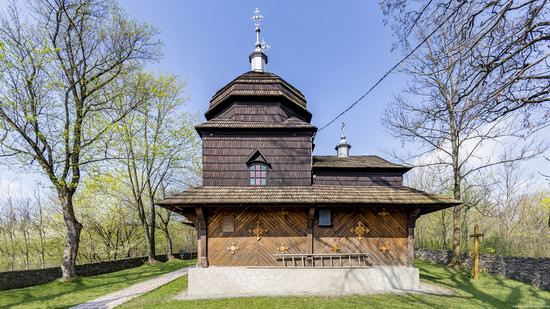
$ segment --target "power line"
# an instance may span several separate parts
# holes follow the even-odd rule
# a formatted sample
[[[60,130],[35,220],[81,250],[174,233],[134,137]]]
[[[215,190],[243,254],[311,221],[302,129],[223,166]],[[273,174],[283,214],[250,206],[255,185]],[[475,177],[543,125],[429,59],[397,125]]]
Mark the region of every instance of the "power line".
[[[413,49],[403,58],[397,63],[389,70],[366,92],[357,100],[334,118],[329,122],[320,128],[317,133],[329,126],[359,103],[390,74],[421,47],[424,43],[448,21],[452,16],[458,12],[458,10],[468,1],[461,1],[461,4],[446,18],[426,37]],[[446,11],[452,3],[450,0],[445,10]]]

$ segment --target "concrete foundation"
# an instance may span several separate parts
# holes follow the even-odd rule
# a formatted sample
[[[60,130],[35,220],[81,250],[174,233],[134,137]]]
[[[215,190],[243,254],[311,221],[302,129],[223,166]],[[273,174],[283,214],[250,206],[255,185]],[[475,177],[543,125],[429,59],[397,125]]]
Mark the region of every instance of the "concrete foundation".
[[[335,269],[303,268],[285,268],[281,269],[265,268],[230,267],[191,268],[188,273],[188,298],[228,297],[243,296],[301,295],[365,294],[363,293],[403,290],[416,290],[420,289],[419,276],[418,268],[402,267],[341,268]]]

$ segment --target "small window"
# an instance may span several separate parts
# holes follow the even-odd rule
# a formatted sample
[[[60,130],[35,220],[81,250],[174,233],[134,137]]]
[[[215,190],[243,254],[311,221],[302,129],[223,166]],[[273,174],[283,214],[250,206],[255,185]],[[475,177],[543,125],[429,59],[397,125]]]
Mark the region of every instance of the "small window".
[[[329,227],[332,226],[331,218],[331,214],[330,209],[319,209],[318,213],[319,219],[319,226],[325,227]]]
[[[267,179],[268,169],[266,164],[260,163],[254,163],[249,166],[249,183],[250,185],[259,186],[266,186],[267,184]]]
[[[222,232],[227,233],[233,233],[234,231],[234,217],[232,216],[224,216],[222,220]]]

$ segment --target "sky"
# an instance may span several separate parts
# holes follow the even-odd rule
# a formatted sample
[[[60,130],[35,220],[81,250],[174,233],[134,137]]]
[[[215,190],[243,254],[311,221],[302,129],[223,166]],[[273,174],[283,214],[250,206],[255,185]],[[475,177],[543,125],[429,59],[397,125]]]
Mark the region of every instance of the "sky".
[[[354,101],[388,69],[395,63],[397,56],[390,53],[391,46],[394,41],[390,28],[384,25],[380,8],[375,1],[349,1],[345,3],[333,1],[162,1],[146,1],[126,0],[120,2],[130,15],[158,27],[165,46],[163,60],[154,69],[177,74],[188,81],[187,90],[191,97],[188,106],[190,110],[204,113],[213,94],[234,78],[250,69],[248,56],[254,47],[255,38],[254,25],[250,18],[257,6],[265,18],[261,26],[261,34],[272,48],[268,51],[269,61],[267,70],[280,76],[302,91],[308,102],[308,108],[313,114],[313,124],[320,127]],[[394,78],[391,82],[384,84],[351,113],[318,134],[315,140],[317,154],[335,154],[334,148],[339,140],[341,121],[346,123],[346,133],[352,146],[352,154],[379,153],[379,146],[388,146],[388,137],[383,131],[379,121],[381,112],[390,99],[398,78]]]
[[[391,51],[392,45],[398,43],[389,26],[384,24],[384,17],[377,1],[292,1],[286,0],[270,1],[264,0],[214,1],[123,0],[118,1],[131,17],[157,27],[160,32],[160,39],[164,44],[162,61],[148,66],[151,71],[176,74],[187,81],[186,91],[189,96],[187,111],[200,114],[202,121],[210,99],[215,92],[236,77],[250,69],[248,55],[253,50],[255,40],[254,25],[250,18],[257,6],[264,17],[261,35],[271,47],[268,51],[269,62],[266,70],[280,76],[295,86],[306,96],[308,108],[313,114],[312,124],[321,127],[355,101],[398,61],[401,55]],[[351,155],[376,154],[387,158],[386,150],[402,148],[401,143],[390,136],[384,129],[380,121],[384,108],[391,103],[393,94],[398,93],[405,85],[405,77],[399,74],[392,74],[350,112],[326,129],[318,133],[315,139],[315,154],[335,154],[334,148],[339,141],[341,122],[345,122],[345,133],[351,146]],[[36,179],[36,175],[21,176],[4,170],[0,179],[0,191],[9,183],[15,185]],[[526,163],[530,172],[537,172],[545,161],[540,159]],[[6,6],[7,0],[0,0],[0,8]]]

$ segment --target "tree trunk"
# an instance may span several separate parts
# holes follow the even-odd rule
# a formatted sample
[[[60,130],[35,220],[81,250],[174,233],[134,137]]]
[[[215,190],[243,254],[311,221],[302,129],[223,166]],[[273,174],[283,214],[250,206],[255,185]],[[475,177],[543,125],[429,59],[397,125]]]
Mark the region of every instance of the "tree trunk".
[[[154,232],[150,231],[155,228],[151,226],[147,229],[146,227],[148,236],[147,235],[148,253],[148,263],[153,264],[157,262],[156,257],[155,243]]]
[[[451,125],[450,130],[451,148],[453,176],[453,195],[454,199],[459,200],[461,199],[461,185],[462,177],[460,169],[459,150],[459,140],[460,136],[456,122],[455,114],[455,105],[452,103],[454,99],[454,94],[449,101],[449,121]],[[453,225],[452,248],[452,257],[448,266],[456,268],[460,267],[460,253],[461,231],[461,217],[462,205],[458,205],[453,208]]]
[[[148,251],[148,259],[150,263],[154,263],[158,262],[156,259],[156,244],[155,240],[156,222],[156,214],[154,194],[151,187],[150,176],[149,177],[146,184],[147,186],[148,200],[150,208],[150,216],[151,214],[149,225],[149,235],[148,242],[149,246]]]
[[[41,248],[41,251],[39,253],[40,264],[40,268],[43,269],[46,267],[45,264],[45,253]]]
[[[77,221],[74,211],[73,204],[73,193],[68,190],[59,194],[59,198],[62,205],[63,216],[67,229],[67,237],[61,265],[62,275],[62,280],[67,280],[77,277],[75,265],[79,247],[80,235],[82,228],[82,224]]]
[[[461,263],[460,259],[461,249],[460,251],[461,239],[461,219],[462,205],[458,205],[453,208],[453,225],[452,248],[452,257],[450,262],[448,266],[456,268],[460,267]],[[458,150],[454,151],[453,149],[453,174],[454,184],[453,191],[454,199],[459,200],[461,199],[461,177],[459,169],[458,158]]]
[[[148,251],[148,259],[150,263],[154,263],[158,262],[156,259],[156,244],[155,239],[156,221],[156,217],[155,206],[153,202],[150,206],[151,206],[151,217],[149,227],[149,236],[148,240],[149,246]]]
[[[166,243],[166,253],[167,259],[172,259],[174,258],[173,253],[173,246],[172,242],[168,229],[167,225],[163,230]]]
[[[141,221],[143,231],[144,231],[145,238],[147,249],[148,264],[149,263],[154,263],[155,261],[155,254],[154,250],[151,245],[155,242],[150,240],[151,236],[150,234],[149,227],[144,217]],[[143,215],[145,215],[144,212]]]

